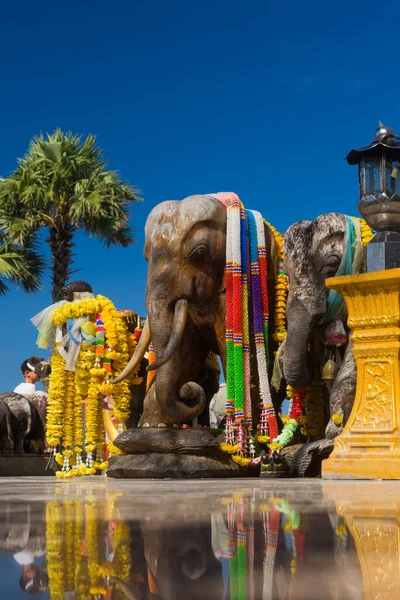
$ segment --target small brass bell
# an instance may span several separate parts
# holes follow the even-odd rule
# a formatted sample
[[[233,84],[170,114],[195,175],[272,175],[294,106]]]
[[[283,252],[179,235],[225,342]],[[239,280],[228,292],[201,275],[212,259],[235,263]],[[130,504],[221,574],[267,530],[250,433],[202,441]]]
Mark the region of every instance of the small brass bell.
[[[336,363],[336,362],[331,359],[329,359],[325,364],[323,368],[322,373],[321,379],[324,380],[331,380],[335,379],[336,376],[338,371],[338,367]]]

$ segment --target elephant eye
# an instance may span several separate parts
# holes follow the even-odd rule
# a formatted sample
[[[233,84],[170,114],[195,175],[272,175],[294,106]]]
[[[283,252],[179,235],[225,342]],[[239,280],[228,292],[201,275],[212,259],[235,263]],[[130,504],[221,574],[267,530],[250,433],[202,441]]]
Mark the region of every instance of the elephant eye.
[[[208,250],[207,246],[203,245],[198,245],[200,246],[197,246],[190,252],[189,257],[191,260],[195,260],[199,261],[206,262],[208,258]]]

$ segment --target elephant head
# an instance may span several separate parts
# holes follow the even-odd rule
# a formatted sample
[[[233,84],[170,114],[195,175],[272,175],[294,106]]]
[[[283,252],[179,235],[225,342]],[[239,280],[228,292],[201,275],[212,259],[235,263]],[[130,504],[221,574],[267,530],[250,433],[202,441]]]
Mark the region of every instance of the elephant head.
[[[191,420],[201,413],[205,404],[205,394],[203,389],[196,381],[200,376],[209,352],[213,351],[225,358],[225,293],[224,286],[226,251],[226,209],[218,200],[210,196],[198,195],[189,197],[181,201],[167,201],[156,206],[151,212],[146,223],[144,255],[148,262],[148,271],[146,297],[148,319],[135,355],[127,369],[118,379],[122,379],[137,361],[151,339],[158,360],[150,367],[157,370],[154,393],[163,414],[175,422]]]
[[[324,323],[327,315],[327,303],[328,291],[325,285],[325,279],[336,275],[343,256],[347,221],[345,215],[330,213],[320,216],[313,221],[302,221],[294,224],[287,231],[284,237],[285,260],[284,267],[289,279],[289,290],[287,304],[287,334],[283,357],[283,370],[286,381],[293,387],[299,389],[303,388],[311,382],[313,375],[313,365],[307,350],[315,327]]]

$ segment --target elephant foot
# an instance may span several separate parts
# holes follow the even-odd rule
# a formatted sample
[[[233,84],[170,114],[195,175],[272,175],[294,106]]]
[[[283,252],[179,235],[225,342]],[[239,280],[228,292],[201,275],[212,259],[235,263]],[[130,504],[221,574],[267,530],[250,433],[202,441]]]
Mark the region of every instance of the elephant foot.
[[[14,451],[14,443],[13,439],[7,436],[2,436],[0,442],[0,453],[5,454],[12,454]]]
[[[144,401],[143,412],[142,416],[139,421],[138,428],[154,428],[165,429],[173,426],[173,421],[165,417],[162,412],[158,403],[155,393],[155,386],[153,385],[148,392]]]
[[[174,425],[168,423],[164,421],[159,421],[154,419],[154,417],[150,419],[147,420],[146,421],[144,417],[140,420],[138,427],[141,428],[156,428],[163,429],[170,428]]]

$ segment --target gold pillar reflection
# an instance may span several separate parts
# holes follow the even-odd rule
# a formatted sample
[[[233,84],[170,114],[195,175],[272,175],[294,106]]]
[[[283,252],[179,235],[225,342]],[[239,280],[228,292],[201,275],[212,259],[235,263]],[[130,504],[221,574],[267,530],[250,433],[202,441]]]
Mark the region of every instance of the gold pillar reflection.
[[[335,502],[337,514],[345,518],[347,526],[353,537],[361,567],[364,586],[364,600],[395,600],[400,597],[400,496],[398,486],[378,482],[344,486],[338,486],[333,483],[323,482],[324,498]]]

